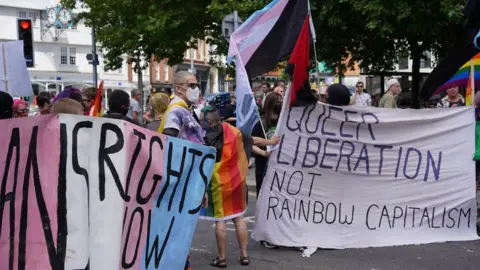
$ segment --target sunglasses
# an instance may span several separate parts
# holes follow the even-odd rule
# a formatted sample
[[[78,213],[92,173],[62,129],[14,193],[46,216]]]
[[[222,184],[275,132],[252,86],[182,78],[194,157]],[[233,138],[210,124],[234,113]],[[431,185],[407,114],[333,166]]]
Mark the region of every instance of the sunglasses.
[[[185,85],[191,88],[197,88],[199,85],[196,83],[183,83],[183,85]]]

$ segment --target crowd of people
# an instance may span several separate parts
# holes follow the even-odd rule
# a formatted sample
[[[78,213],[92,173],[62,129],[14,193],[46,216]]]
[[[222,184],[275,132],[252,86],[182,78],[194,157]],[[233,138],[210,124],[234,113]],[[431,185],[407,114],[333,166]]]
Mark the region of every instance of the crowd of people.
[[[217,162],[221,162],[224,144],[223,135],[227,129],[235,130],[235,115],[236,97],[234,92],[231,93],[231,102],[228,106],[228,117],[222,118],[214,106],[207,104],[199,111],[194,109],[201,101],[201,93],[195,75],[184,70],[174,75],[174,95],[163,92],[152,93],[147,102],[148,108],[143,116],[140,103],[141,91],[133,90],[130,95],[122,90],[115,90],[108,96],[108,112],[99,114],[104,117],[124,120],[159,133],[180,138],[196,143],[217,148]],[[240,157],[239,164],[250,159],[250,153],[253,153],[257,196],[260,190],[267,167],[269,154],[265,146],[278,144],[280,138],[275,135],[286,89],[286,82],[278,81],[271,87],[269,83],[264,83],[255,89],[255,96],[261,117],[259,122],[254,126],[251,136],[243,135],[242,141],[245,153],[244,157]],[[360,81],[356,84],[355,92],[351,94],[348,88],[341,84],[331,84],[324,93],[319,93],[312,89],[302,89],[316,96],[312,102],[321,102],[337,106],[376,106],[384,108],[405,108],[409,106],[409,100],[401,95],[401,85],[395,78],[387,81],[385,94],[378,100],[366,92],[364,83]],[[82,115],[89,115],[98,91],[93,88],[82,89],[66,88],[54,98],[47,93],[40,93],[36,98],[36,103],[39,109],[38,115],[64,113]],[[24,100],[12,98],[8,93],[0,92],[0,119],[25,117],[29,114],[28,105]],[[227,237],[225,220],[215,221],[215,235],[217,240],[218,256],[212,261],[211,266],[222,268],[227,267],[226,249]],[[243,265],[250,265],[250,260],[247,252],[248,230],[242,215],[233,218],[240,250],[239,263]],[[438,101],[436,107],[454,107],[465,106],[465,98],[459,94],[458,87],[447,89],[447,95]],[[260,244],[266,248],[275,249],[280,247],[264,241]],[[210,199],[205,191],[202,206],[207,207]],[[238,176],[246,184],[246,167],[245,172]],[[190,269],[190,262],[188,258],[185,269]],[[480,95],[476,98],[476,102],[480,102]]]

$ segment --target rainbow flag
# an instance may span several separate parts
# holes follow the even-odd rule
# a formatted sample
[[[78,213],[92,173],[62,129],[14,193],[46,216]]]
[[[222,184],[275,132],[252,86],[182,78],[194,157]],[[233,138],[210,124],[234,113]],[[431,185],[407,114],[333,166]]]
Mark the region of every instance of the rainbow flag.
[[[91,108],[90,109],[90,116],[102,116],[102,107],[101,103],[102,101],[102,97],[103,87],[104,81],[102,80],[97,90],[96,96],[93,104]]]
[[[248,163],[241,132],[236,128],[227,123],[222,123],[224,142],[221,155],[221,160],[215,164],[209,188],[207,192],[209,199],[209,204],[206,209],[202,209],[200,218],[209,220],[222,221],[231,219],[243,215],[247,209],[247,191],[246,180],[248,168]]]
[[[471,106],[473,103],[473,95],[472,93],[476,91],[473,89],[472,88],[472,78],[471,76],[473,75],[471,71],[469,76],[466,89],[466,93],[465,100],[466,106]]]
[[[443,91],[452,87],[458,86],[459,87],[467,87],[470,79],[471,71],[471,65],[472,61],[469,60],[457,71],[453,77],[435,91],[434,95],[438,94]],[[475,86],[480,85],[480,52],[472,58],[475,67],[474,68],[475,72],[474,74],[475,82]]]

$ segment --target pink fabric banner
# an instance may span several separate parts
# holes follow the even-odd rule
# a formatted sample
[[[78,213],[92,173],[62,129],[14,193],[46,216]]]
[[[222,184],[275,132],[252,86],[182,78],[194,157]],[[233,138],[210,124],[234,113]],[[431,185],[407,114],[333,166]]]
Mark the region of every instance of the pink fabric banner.
[[[51,115],[16,119],[14,121],[4,120],[0,121],[1,130],[0,135],[1,146],[0,157],[0,171],[2,179],[0,190],[0,269],[51,269],[51,262],[55,263],[59,253],[64,252],[66,240],[66,231],[60,231],[61,236],[57,238],[59,222],[56,211],[64,209],[65,205],[58,208],[57,201],[50,198],[57,198],[58,185],[51,185],[52,181],[57,183],[60,154],[60,124],[57,116]],[[52,241],[57,245],[51,245]]]

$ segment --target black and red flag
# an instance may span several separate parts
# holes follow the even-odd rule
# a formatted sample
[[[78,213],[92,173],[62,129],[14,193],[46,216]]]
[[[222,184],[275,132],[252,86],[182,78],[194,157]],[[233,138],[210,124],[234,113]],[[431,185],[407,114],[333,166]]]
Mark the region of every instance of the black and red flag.
[[[309,15],[307,15],[304,20],[303,26],[300,33],[292,53],[285,72],[291,77],[292,82],[289,91],[289,95],[290,103],[289,101],[290,106],[301,106],[316,103],[317,100],[310,88],[308,69],[310,65],[310,26]]]

